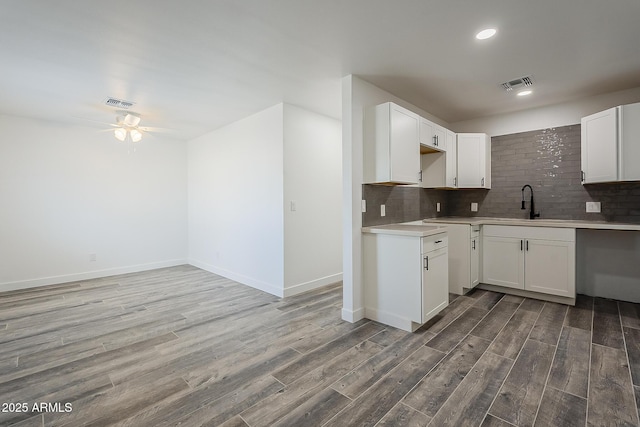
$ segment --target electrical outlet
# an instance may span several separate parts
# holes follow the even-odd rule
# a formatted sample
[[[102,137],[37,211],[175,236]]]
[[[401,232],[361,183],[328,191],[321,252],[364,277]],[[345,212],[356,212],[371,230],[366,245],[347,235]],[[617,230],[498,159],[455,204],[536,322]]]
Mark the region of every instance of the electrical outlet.
[[[586,212],[591,213],[600,213],[601,211],[601,202],[586,202]]]
[[[471,211],[473,212],[477,212],[478,210],[478,203],[471,203]]]
[[[361,200],[361,212],[364,213],[366,212],[366,200]]]
[[[383,203],[381,206],[381,217],[387,216],[386,215],[386,207]]]
[[[441,206],[439,202],[437,202],[436,205],[436,212],[440,212],[441,210]]]

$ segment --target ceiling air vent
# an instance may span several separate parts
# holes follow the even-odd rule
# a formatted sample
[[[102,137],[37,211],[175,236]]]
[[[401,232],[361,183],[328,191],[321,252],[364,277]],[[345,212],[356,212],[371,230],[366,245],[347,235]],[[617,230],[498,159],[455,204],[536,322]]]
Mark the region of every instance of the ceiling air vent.
[[[525,87],[529,87],[533,85],[533,81],[532,76],[526,76],[519,78],[506,82],[505,82],[500,85],[503,89],[507,91],[511,91],[515,89],[519,89]]]
[[[132,102],[126,101],[111,97],[108,97],[104,102],[105,105],[116,108],[123,109],[128,109],[134,105],[134,103]]]

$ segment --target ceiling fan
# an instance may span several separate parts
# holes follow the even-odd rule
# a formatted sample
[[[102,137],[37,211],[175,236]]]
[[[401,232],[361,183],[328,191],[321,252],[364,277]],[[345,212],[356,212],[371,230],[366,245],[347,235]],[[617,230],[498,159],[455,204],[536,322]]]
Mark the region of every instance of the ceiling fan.
[[[139,142],[143,136],[143,132],[148,131],[148,129],[139,127],[141,119],[139,115],[132,113],[128,113],[116,116],[116,124],[110,125],[115,127],[114,132],[114,137],[120,141],[124,141],[128,138],[134,143]]]

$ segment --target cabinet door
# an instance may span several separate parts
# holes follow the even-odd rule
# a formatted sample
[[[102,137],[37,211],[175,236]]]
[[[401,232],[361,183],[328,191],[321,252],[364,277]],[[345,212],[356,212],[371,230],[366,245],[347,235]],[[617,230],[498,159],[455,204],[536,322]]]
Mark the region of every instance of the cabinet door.
[[[479,237],[475,237],[471,239],[470,252],[470,288],[473,288],[480,283],[480,258]]]
[[[448,305],[448,292],[449,288],[448,281],[448,256],[447,247],[423,254],[422,298],[422,324],[433,317]]]
[[[420,145],[435,149],[436,145],[435,144],[435,137],[434,128],[435,124],[423,118],[420,118],[419,131],[419,135]]]
[[[575,294],[575,242],[556,241],[532,239],[526,239],[525,244],[525,290],[574,298]]]
[[[485,146],[479,134],[458,134],[457,141],[457,165],[458,187],[463,188],[482,188],[485,180],[484,171],[485,161],[484,163]]]
[[[583,176],[583,183],[611,182],[618,180],[617,137],[617,108],[613,108],[585,117],[581,119],[581,164]]]
[[[453,188],[457,188],[457,146],[456,135],[454,132],[448,131],[446,133],[446,168],[445,166],[446,178],[445,176],[446,187]]]
[[[640,102],[635,104],[625,105],[619,108],[618,112],[619,134],[619,179],[623,181],[640,181],[640,145],[638,142],[640,138]]]
[[[419,121],[419,116],[414,115],[398,106],[392,105],[390,113],[390,159],[391,177],[390,181],[396,182],[413,183],[417,183],[420,170],[419,139],[418,132]]]
[[[436,148],[443,151],[446,151],[446,134],[447,130],[444,128],[438,125],[434,125],[433,129]]]
[[[519,238],[507,237],[483,236],[483,257],[483,278],[482,282],[484,283],[502,286],[519,289],[524,289],[524,240]]]

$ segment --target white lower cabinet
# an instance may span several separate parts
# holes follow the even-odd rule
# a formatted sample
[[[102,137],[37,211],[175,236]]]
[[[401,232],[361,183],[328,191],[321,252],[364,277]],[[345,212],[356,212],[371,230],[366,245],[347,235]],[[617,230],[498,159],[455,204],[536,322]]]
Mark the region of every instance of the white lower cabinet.
[[[575,298],[575,229],[563,228],[484,225],[482,234],[483,252],[482,283],[571,298]]]
[[[364,289],[365,317],[408,331],[414,331],[438,313],[448,305],[448,247],[447,232],[425,237],[376,233],[363,233]]]
[[[480,245],[479,226],[475,231],[473,226],[472,226],[470,242],[470,288],[474,288],[476,286],[480,283],[480,262],[481,258]]]
[[[458,224],[447,224],[448,246],[449,292],[458,295],[463,295],[480,283],[481,273],[481,252],[480,225]],[[425,223],[425,225],[438,225],[438,223]]]
[[[421,323],[425,323],[432,318],[448,305],[448,249],[445,247],[427,252],[423,253],[422,286],[422,298]]]

